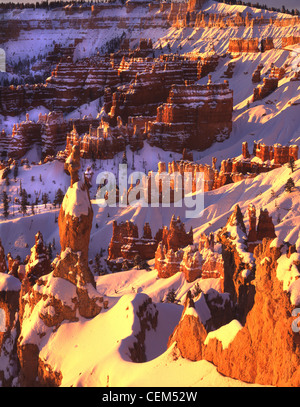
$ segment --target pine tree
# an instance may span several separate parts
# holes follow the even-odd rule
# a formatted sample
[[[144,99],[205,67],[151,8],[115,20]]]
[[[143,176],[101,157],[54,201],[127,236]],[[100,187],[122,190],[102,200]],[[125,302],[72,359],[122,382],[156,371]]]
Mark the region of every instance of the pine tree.
[[[166,296],[165,301],[165,302],[172,303],[177,303],[181,301],[176,298],[176,295],[175,290],[173,287],[171,290],[170,288]]]
[[[48,254],[50,260],[54,259],[53,258],[52,247],[51,243],[49,243],[46,250],[47,250],[47,254]]]
[[[201,289],[199,284],[198,281],[194,287],[194,291],[193,289],[192,295],[193,297],[197,297],[202,291],[202,289]]]
[[[54,202],[55,206],[57,203],[59,206],[60,207],[62,203],[64,198],[64,194],[62,190],[59,188],[56,193],[55,196]]]
[[[99,276],[101,273],[101,268],[100,257],[99,253],[97,253],[94,259],[94,266],[93,270],[95,275]]]
[[[292,174],[294,172],[295,168],[295,160],[291,157],[289,161],[288,166],[291,170]]]
[[[16,182],[16,179],[18,175],[18,163],[16,162],[14,167],[14,171],[13,176],[14,174],[14,179]]]
[[[46,193],[45,192],[42,196],[42,201],[46,209],[47,206],[48,201],[49,203],[49,195]]]
[[[27,198],[27,193],[25,189],[22,189],[21,202],[21,211],[24,216],[27,212],[27,203],[28,205]]]
[[[9,214],[9,206],[8,197],[6,191],[4,191],[3,194],[2,203],[3,201],[3,214],[5,218],[7,218]]]
[[[295,184],[293,179],[291,178],[289,178],[286,183],[284,188],[285,190],[286,191],[290,193],[291,193],[294,188],[295,188]]]

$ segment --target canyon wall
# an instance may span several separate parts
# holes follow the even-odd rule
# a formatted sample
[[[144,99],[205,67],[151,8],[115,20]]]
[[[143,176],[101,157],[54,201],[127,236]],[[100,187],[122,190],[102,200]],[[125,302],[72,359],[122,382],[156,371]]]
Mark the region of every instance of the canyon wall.
[[[151,145],[159,146],[165,150],[181,151],[186,147],[198,150],[204,150],[213,144],[222,133],[223,137],[228,137],[231,131],[232,124],[233,95],[227,82],[223,84],[213,84],[209,82],[207,85],[173,85],[166,103],[160,106],[157,110],[156,120],[147,124],[148,140]]]

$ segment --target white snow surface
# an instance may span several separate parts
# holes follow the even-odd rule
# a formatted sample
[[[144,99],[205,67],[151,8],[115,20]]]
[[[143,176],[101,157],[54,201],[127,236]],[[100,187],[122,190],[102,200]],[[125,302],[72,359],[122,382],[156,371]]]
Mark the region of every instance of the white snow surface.
[[[0,292],[5,291],[18,291],[21,289],[21,285],[20,280],[13,276],[5,273],[1,273],[0,271]]]
[[[248,384],[221,376],[210,362],[205,361],[191,362],[178,356],[173,346],[167,350],[168,339],[181,317],[186,293],[198,282],[204,294],[211,288],[220,291],[220,279],[200,279],[188,284],[180,272],[168,279],[158,279],[152,259],[149,271],[134,268],[128,271],[96,277],[97,291],[109,300],[109,308],[90,321],[80,317],[78,322],[64,322],[55,333],[48,329],[38,316],[45,308],[42,300],[22,326],[23,343],[36,343],[41,350],[41,357],[55,369],[62,372],[62,386],[244,386]],[[290,51],[281,48],[281,37],[300,34],[297,26],[280,27],[265,25],[246,28],[241,27],[193,29],[189,28],[136,28],[144,14],[144,9],[138,7],[131,16],[132,25],[126,34],[131,39],[131,46],[137,44],[139,38],[152,38],[156,55],[160,55],[159,44],[166,52],[168,43],[174,53],[207,52],[212,42],[218,55],[227,51],[230,38],[274,37],[275,49],[262,53],[241,55],[233,60],[223,57],[212,77],[212,82],[223,82],[223,74],[230,62],[235,62],[234,76],[228,82],[234,93],[233,129],[229,138],[202,152],[194,152],[194,159],[201,164],[211,164],[212,157],[217,157],[217,166],[224,159],[241,156],[242,142],[247,141],[250,152],[256,139],[267,144],[300,144],[299,120],[300,82],[291,82],[295,57]],[[263,208],[268,210],[273,219],[277,236],[272,243],[278,246],[284,241],[294,244],[300,251],[300,159],[295,164],[296,170],[292,173],[286,165],[276,170],[205,193],[203,211],[195,218],[186,218],[185,208],[156,208],[135,206],[124,208],[98,207],[94,199],[97,186],[95,181],[98,171],[111,171],[116,173],[122,158],[121,152],[114,159],[96,163],[90,193],[94,215],[90,241],[89,256],[91,260],[102,249],[107,250],[112,234],[112,222],[130,220],[138,224],[140,236],[145,222],[149,222],[153,235],[164,225],[168,226],[173,213],[184,221],[187,231],[192,226],[196,244],[202,232],[209,233],[223,228],[237,203],[245,215],[249,204],[254,204],[257,210]],[[10,176],[10,185],[6,186],[0,169],[0,195],[5,189],[10,197],[18,197],[20,182],[33,199],[47,192],[52,203],[57,189],[61,188],[66,195],[63,208],[75,217],[88,212],[89,204],[86,193],[81,188],[81,181],[69,189],[70,177],[63,172],[63,163],[56,161],[38,166],[40,152],[37,145],[27,154],[30,165],[20,167],[16,183]],[[9,219],[4,219],[0,203],[0,235],[5,252],[24,259],[34,244],[34,236],[39,229],[46,243],[55,241],[54,255],[60,251],[57,217],[60,209],[50,204],[38,204],[33,215],[29,208],[26,217],[19,213],[19,205],[11,201]],[[22,31],[18,41],[9,41],[5,46],[8,61],[45,54],[53,48],[53,41],[69,44],[76,38],[84,39],[76,49],[76,59],[88,56],[110,39],[123,32],[115,23],[111,28],[95,31],[69,29],[62,37],[59,30],[35,30],[34,33]],[[146,296],[150,296],[158,311],[158,327],[146,332],[146,363],[132,363],[128,358],[128,350],[139,327],[136,315],[137,307]],[[261,62],[264,66],[262,76],[266,75],[272,63],[279,67],[287,63],[287,74],[279,83],[278,89],[265,99],[252,104],[251,99],[253,92],[252,73]],[[283,289],[290,293],[292,304],[300,304],[300,276],[293,262],[297,256],[293,254],[289,260],[284,253],[280,260],[276,275],[283,283]],[[143,149],[134,155],[135,169],[141,171],[157,170],[157,162],[177,160],[182,155],[150,147],[146,141]],[[264,14],[267,19],[275,14],[246,6],[233,6],[209,0],[204,7],[205,12]],[[69,305],[75,293],[71,284],[49,275],[45,286],[40,287],[41,293],[56,292]],[[209,334],[208,338],[217,337],[225,349],[242,327],[236,320],[231,323]],[[91,113],[95,118],[98,112],[98,100],[84,105],[67,115],[67,120]],[[192,313],[204,322],[211,316],[202,293]],[[0,274],[0,290],[19,289],[14,277]],[[21,114],[15,118],[0,116],[0,124],[8,133],[14,124],[26,118]],[[175,289],[180,304],[161,303],[162,299],[171,287]],[[31,19],[34,13],[29,10],[9,12],[10,18]],[[284,192],[284,186],[289,176],[295,181],[295,190],[291,193]],[[49,112],[42,106],[30,111],[30,119],[36,121],[39,113]],[[82,159],[80,176],[93,161]],[[38,18],[45,21],[48,17],[48,11],[38,10]],[[127,148],[128,168],[133,165],[133,153]],[[116,15],[126,17],[125,11],[117,8]],[[66,16],[60,11],[55,11],[57,19]],[[47,312],[52,316],[54,307],[47,306]],[[106,9],[102,16],[111,17]],[[249,225],[246,215],[244,221],[247,229]],[[207,83],[207,76],[198,83]],[[279,18],[287,18],[283,13]],[[25,309],[25,315],[31,310]]]
[[[208,333],[208,334],[204,342],[204,344],[208,344],[211,339],[215,338],[221,342],[222,344],[222,348],[224,349],[228,348],[229,344],[232,342],[236,335],[242,328],[243,327],[241,324],[238,320],[232,320],[231,322],[221,327],[214,331]]]
[[[85,186],[81,180],[73,184],[75,185],[69,187],[65,195],[64,199],[62,203],[62,207],[66,215],[70,215],[70,216],[79,218],[82,214],[83,215],[87,216],[91,207],[91,206],[87,190]]]

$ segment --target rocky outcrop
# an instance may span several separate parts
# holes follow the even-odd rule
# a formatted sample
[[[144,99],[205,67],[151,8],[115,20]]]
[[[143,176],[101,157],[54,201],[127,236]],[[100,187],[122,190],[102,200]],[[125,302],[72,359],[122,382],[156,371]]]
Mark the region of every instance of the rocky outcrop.
[[[7,266],[5,254],[1,239],[0,240],[0,273],[4,273],[8,271]]]
[[[68,248],[75,252],[80,252],[80,255],[83,261],[87,261],[88,257],[88,251],[91,227],[92,227],[93,211],[90,201],[88,188],[84,182],[80,180],[78,173],[80,166],[80,152],[78,146],[73,146],[72,152],[65,163],[65,169],[70,173],[71,179],[71,184],[65,195],[59,214],[58,221],[60,236],[61,249],[63,253]]]
[[[253,94],[253,101],[255,101],[263,99],[267,96],[269,95],[276,90],[278,86],[279,80],[283,78],[285,74],[285,68],[283,67],[279,68],[275,66],[273,66],[268,76],[263,79],[263,84],[254,89]]]
[[[263,162],[270,161],[274,160],[274,165],[277,166],[285,164],[292,160],[296,161],[298,158],[299,146],[295,145],[285,146],[280,145],[282,144],[275,144],[272,146],[268,146],[263,143],[254,142],[253,151],[253,156],[259,158]]]
[[[188,292],[182,316],[179,323],[172,334],[169,338],[168,343],[169,348],[174,342],[176,347],[180,352],[180,355],[184,358],[194,361],[201,360],[203,351],[203,344],[207,334],[206,330],[195,308],[195,303]]]
[[[254,53],[259,52],[259,42],[258,38],[245,39],[235,38],[231,38],[229,41],[229,47],[228,51],[231,53],[244,53],[242,52],[249,53]]]
[[[113,232],[110,244],[108,250],[108,259],[109,263],[113,260],[121,258],[128,260],[133,260],[137,255],[143,260],[148,260],[154,258],[158,243],[157,238],[152,238],[152,232],[149,223],[145,223],[144,228],[143,236],[139,238],[138,227],[134,223],[129,221],[123,222],[118,225],[116,221],[113,222]]]
[[[25,277],[30,285],[34,285],[37,279],[44,275],[51,273],[51,262],[48,253],[47,249],[44,243],[42,234],[39,231],[35,236],[35,245],[32,247],[29,259],[25,267]]]
[[[42,150],[43,158],[47,155],[54,155],[59,148],[65,148],[66,133],[70,124],[64,120],[62,112],[56,111],[44,115],[40,114],[37,122],[30,120],[28,112],[26,115],[26,120],[20,123],[15,123],[11,134],[2,133],[3,141],[3,150],[9,157],[17,159],[21,158],[25,153],[29,151],[33,143],[36,143]]]
[[[299,386],[300,381],[299,362],[300,355],[299,340],[299,333],[292,330],[293,319],[292,312],[296,304],[292,304],[288,293],[284,291],[282,283],[278,278],[277,268],[281,253],[279,248],[272,245],[270,239],[264,239],[263,243],[256,248],[254,253],[256,260],[256,270],[255,285],[256,291],[254,304],[247,316],[245,326],[237,330],[227,347],[223,347],[222,342],[216,338],[208,340],[204,352],[204,358],[215,364],[219,372],[227,376],[252,383],[280,386]]]
[[[63,321],[78,321],[78,315],[85,318],[91,318],[99,314],[103,307],[107,307],[107,303],[95,288],[96,284],[88,265],[88,249],[93,213],[89,197],[88,187],[79,180],[80,157],[78,148],[74,147],[65,164],[71,178],[71,185],[66,193],[60,210],[59,221],[60,242],[62,251],[52,264],[53,271],[48,274],[40,276],[31,287],[27,283],[28,278],[23,278],[20,298],[20,320],[21,330],[17,346],[21,370],[20,377],[21,386],[34,386],[38,384],[59,385],[62,378],[61,374],[47,364],[47,360],[40,359],[40,351],[43,346],[43,337],[50,334],[58,329]],[[36,238],[36,249],[32,251],[32,260],[36,257],[35,253],[41,255],[39,248],[43,247],[39,233]],[[30,261],[27,268],[33,270],[35,263]],[[45,274],[42,269],[38,268],[39,274]]]
[[[291,36],[287,37],[283,37],[282,40],[282,48],[284,48],[291,45],[299,44],[300,42],[300,37],[298,36]]]
[[[13,380],[17,378],[19,371],[19,362],[17,356],[17,339],[20,331],[18,315],[19,307],[19,297],[21,286],[20,280],[10,275],[4,273],[0,273],[0,382],[1,386],[6,387],[12,386]]]
[[[257,240],[258,240],[262,241],[264,238],[268,238],[272,239],[276,238],[275,228],[273,222],[272,223],[272,218],[269,214],[267,209],[262,210],[261,208],[260,213],[258,220],[257,231]]]
[[[245,321],[248,311],[252,308],[255,294],[255,288],[252,283],[255,275],[255,267],[253,255],[247,251],[247,241],[246,230],[242,214],[238,205],[236,205],[234,210],[228,220],[227,225],[218,233],[218,238],[222,244],[222,255],[224,263],[224,270],[223,291],[229,293],[236,307],[236,314],[241,322]]]
[[[157,110],[157,114],[156,121],[148,123],[147,133],[149,143],[167,150],[177,151],[182,152],[183,148],[187,147],[198,150],[204,150],[210,146],[222,136],[226,137],[230,134],[232,126],[232,108],[233,98],[232,93],[227,82],[223,84],[212,84],[209,79],[208,85],[182,85],[172,86],[167,103],[160,106]]]
[[[175,343],[175,347],[179,350],[182,357],[192,360],[198,360],[205,359],[215,364],[219,372],[225,376],[251,383],[278,386],[299,386],[300,380],[299,362],[300,354],[299,324],[295,318],[294,308],[299,306],[298,281],[300,274],[300,266],[299,255],[294,247],[286,245],[277,246],[277,241],[266,237],[254,250],[255,272],[247,282],[252,282],[253,290],[246,291],[246,280],[242,282],[241,277],[247,278],[251,275],[242,271],[241,263],[246,261],[242,251],[246,254],[245,228],[242,214],[237,206],[219,236],[226,251],[232,251],[230,264],[228,254],[223,255],[225,264],[224,287],[234,304],[241,305],[241,300],[245,300],[242,307],[247,313],[241,314],[238,307],[233,308],[229,306],[226,311],[227,317],[221,321],[215,315],[224,315],[224,308],[222,313],[214,314],[213,301],[217,299],[220,294],[211,292],[201,293],[200,298],[205,299],[205,304],[197,305],[199,301],[193,300],[190,293],[187,297],[181,320],[169,340],[169,346]],[[202,317],[206,305],[210,311],[210,316]],[[244,241],[244,248],[237,242],[241,243],[241,237]],[[249,209],[253,217],[253,208]],[[229,275],[228,270],[234,271]],[[213,325],[215,318],[217,323]]]
[[[175,348],[179,351],[181,356],[192,361],[197,361],[203,359],[204,355],[205,341],[209,332],[213,331],[232,321],[234,313],[231,300],[228,294],[219,293],[213,289],[209,289],[206,293],[202,293],[195,298],[189,290],[187,293],[181,318],[178,324],[169,338],[168,343],[168,348],[174,344]]]
[[[257,83],[261,82],[261,72],[263,68],[263,65],[261,64],[259,64],[254,72],[252,76],[252,81],[253,83]]]
[[[274,48],[273,38],[272,37],[268,37],[266,38],[261,40],[261,52],[264,52],[270,50]]]
[[[169,228],[165,227],[163,230],[162,241],[167,250],[171,249],[175,251],[188,245],[193,244],[193,233],[192,229],[188,232],[185,231],[185,227],[184,223],[180,219],[180,217],[176,217],[173,215],[170,222]]]
[[[170,226],[170,236],[180,236],[180,229],[182,235],[181,244],[178,240],[175,245],[173,240],[168,240],[169,236],[167,227],[163,228],[162,240],[158,245],[155,255],[155,267],[158,272],[158,278],[168,278],[179,272],[183,273],[187,282],[192,282],[199,278],[219,278],[223,279],[224,270],[224,266],[221,254],[214,248],[214,235],[208,237],[202,234],[198,248],[193,244],[192,231],[187,235],[181,225],[179,231],[173,216]]]

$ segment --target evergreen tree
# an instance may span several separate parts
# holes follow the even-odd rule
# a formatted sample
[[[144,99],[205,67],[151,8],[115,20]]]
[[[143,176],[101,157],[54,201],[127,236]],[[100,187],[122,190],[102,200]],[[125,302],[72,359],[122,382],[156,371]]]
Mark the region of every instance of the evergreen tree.
[[[27,212],[27,207],[28,203],[27,198],[27,193],[25,189],[22,189],[21,202],[21,211],[24,216]]]
[[[285,190],[286,191],[290,193],[291,193],[294,188],[295,188],[295,184],[293,179],[291,178],[289,178],[286,183],[284,188]]]
[[[42,201],[46,209],[47,204],[49,201],[49,195],[46,193],[45,192],[42,196]]]
[[[14,171],[13,175],[14,177],[15,182],[16,181],[18,174],[18,169],[19,171],[18,164],[19,163],[15,162]]]
[[[49,243],[46,250],[50,260],[54,259],[53,258],[52,247],[51,243]]]
[[[97,253],[94,259],[94,266],[93,270],[95,275],[99,276],[101,273],[101,268],[100,257],[99,253]]]
[[[192,293],[193,298],[194,297],[197,297],[202,291],[202,289],[200,287],[198,282],[197,282]]]
[[[9,204],[8,197],[6,191],[4,191],[3,194],[2,203],[3,201],[3,214],[5,218],[7,218],[9,214]]]
[[[181,301],[176,298],[176,295],[175,290],[173,287],[171,290],[170,288],[166,296],[165,301],[165,302],[172,303],[178,303]]]
[[[292,173],[294,172],[295,168],[295,161],[292,156],[289,161],[288,166],[290,168]]]
[[[60,207],[64,198],[64,194],[62,190],[59,188],[56,193],[55,196],[54,202],[55,206],[57,203],[59,206]]]

